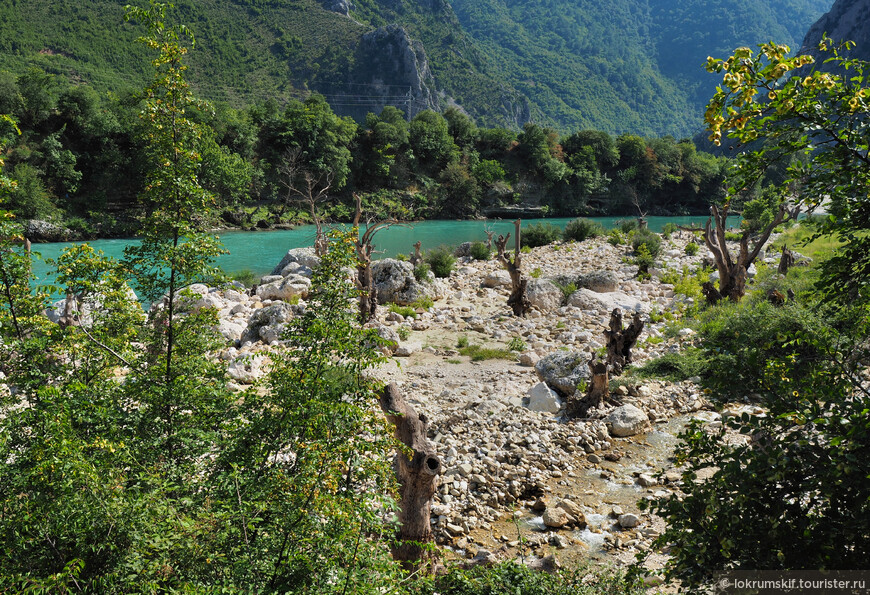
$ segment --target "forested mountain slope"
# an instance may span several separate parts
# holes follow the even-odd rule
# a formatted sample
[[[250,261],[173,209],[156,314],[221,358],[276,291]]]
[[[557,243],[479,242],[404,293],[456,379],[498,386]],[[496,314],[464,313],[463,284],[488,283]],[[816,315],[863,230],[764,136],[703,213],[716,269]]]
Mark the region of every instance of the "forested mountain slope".
[[[389,103],[411,113],[458,103],[482,125],[519,129],[529,119],[568,132],[582,128],[650,135],[672,134],[679,137],[698,130],[703,105],[716,83],[701,67],[707,55],[724,55],[736,47],[773,40],[797,46],[807,28],[828,8],[828,0],[690,0],[676,4],[667,0],[452,0],[355,0],[178,0],[172,19],[188,24],[197,36],[197,49],[191,53],[189,77],[200,96],[241,106],[274,99],[280,104],[313,91],[323,93],[337,112],[361,118]],[[138,29],[122,22],[125,0],[10,0],[0,3],[0,100],[2,104],[3,69],[19,75],[32,66],[112,92],[141,88],[148,65],[144,49],[134,44]]]

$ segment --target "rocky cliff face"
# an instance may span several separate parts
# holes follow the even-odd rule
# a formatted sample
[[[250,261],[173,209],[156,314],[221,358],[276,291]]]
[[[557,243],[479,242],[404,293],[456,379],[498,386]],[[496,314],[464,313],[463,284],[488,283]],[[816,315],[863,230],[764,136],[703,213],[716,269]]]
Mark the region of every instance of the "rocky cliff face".
[[[404,28],[396,24],[392,24],[377,29],[364,35],[357,50],[355,60],[356,68],[351,83],[358,85],[365,86],[367,95],[382,95],[384,105],[393,105],[405,111],[410,117],[424,109],[438,109],[438,103],[435,84],[422,43],[412,40]],[[380,109],[368,110],[379,112]]]
[[[800,53],[819,57],[818,44],[825,33],[836,42],[850,40],[857,44],[848,56],[865,60],[870,60],[870,0],[836,0],[828,13],[824,15],[810,28],[803,41]],[[819,65],[822,70],[826,67]]]

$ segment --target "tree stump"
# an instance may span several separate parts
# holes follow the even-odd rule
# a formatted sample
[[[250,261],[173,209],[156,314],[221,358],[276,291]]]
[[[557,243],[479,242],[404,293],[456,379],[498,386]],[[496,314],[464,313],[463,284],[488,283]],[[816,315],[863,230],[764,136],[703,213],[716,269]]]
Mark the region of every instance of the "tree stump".
[[[608,330],[604,331],[607,341],[607,363],[614,377],[621,374],[625,366],[632,361],[631,350],[644,328],[644,324],[639,313],[634,313],[631,324],[623,330],[623,320],[620,308],[615,308],[612,312]]]
[[[607,400],[609,396],[608,375],[608,368],[607,363],[593,358],[589,363],[592,376],[587,392],[581,399],[574,396],[569,397],[566,404],[566,414],[570,419],[583,418],[587,417],[589,410],[598,407],[602,401]]]
[[[512,289],[508,302],[515,316],[522,317],[531,309],[531,305],[526,294],[527,281],[522,278],[520,245],[521,239],[521,219],[514,221],[516,234],[514,255],[512,259],[506,255],[506,245],[511,233],[504,236],[500,235],[496,241],[497,253],[497,258],[508,271],[511,279]]]
[[[441,463],[426,436],[428,422],[426,416],[416,412],[404,399],[396,384],[391,382],[380,394],[380,405],[387,418],[395,427],[395,437],[412,451],[411,459],[403,452],[397,453],[394,464],[400,487],[399,531],[397,537],[397,543],[392,549],[393,558],[409,571],[417,570],[432,554],[425,545],[432,542],[430,519],[430,509],[436,486],[436,479],[441,471]]]
[[[423,257],[421,251],[422,242],[418,241],[413,245],[414,249],[414,256],[410,257],[409,262],[415,267],[423,262]]]
[[[795,260],[794,254],[784,244],[781,257],[778,267],[778,273],[784,276],[787,275],[788,271],[790,267],[794,266]]]

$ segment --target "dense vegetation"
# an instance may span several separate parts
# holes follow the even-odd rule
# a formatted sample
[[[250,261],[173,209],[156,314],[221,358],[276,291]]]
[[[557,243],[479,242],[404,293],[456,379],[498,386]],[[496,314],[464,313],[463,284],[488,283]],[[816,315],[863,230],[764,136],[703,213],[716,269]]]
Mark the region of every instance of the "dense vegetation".
[[[363,119],[367,106],[377,112],[385,104],[406,106],[407,80],[382,80],[382,74],[370,71],[372,60],[360,52],[362,36],[375,28],[398,22],[425,49],[432,78],[423,82],[434,98],[442,91],[485,126],[517,129],[530,119],[563,132],[593,127],[614,134],[629,132],[646,136],[687,136],[699,130],[704,99],[713,91],[712,80],[699,69],[706,56],[738,46],[776,40],[798,48],[804,33],[829,5],[822,0],[782,0],[775,2],[697,1],[679,4],[646,0],[578,3],[534,0],[437,1],[429,2],[362,0],[352,3],[351,18],[328,10],[318,0],[180,0],[176,18],[197,32],[201,50],[191,56],[191,81],[199,96],[241,107],[274,98],[281,106],[314,90],[327,96],[336,112]],[[101,94],[140,88],[146,79],[141,50],[116,51],[119,46],[130,48],[136,34],[131,27],[119,28],[124,2],[119,0],[71,1],[13,0],[0,4],[0,53],[4,67],[19,76],[32,67],[90,84]],[[413,113],[435,104],[412,101]]]
[[[202,185],[216,196],[217,208],[212,223],[254,228],[309,218],[312,198],[327,217],[347,219],[352,211],[354,191],[364,195],[365,208],[377,216],[405,218],[466,218],[520,203],[553,215],[660,214],[704,213],[710,202],[721,198],[724,161],[696,151],[692,141],[624,135],[615,138],[604,132],[582,130],[566,136],[536,124],[527,124],[520,134],[502,128],[482,129],[455,107],[443,112],[421,111],[408,122],[400,110],[388,106],[378,115],[370,113],[362,125],[336,115],[322,96],[314,95],[303,101],[291,100],[283,110],[272,100],[238,110],[225,103],[193,105],[189,114],[203,129],[197,147],[203,159]],[[21,135],[4,133],[7,146],[6,171],[19,181],[9,200],[10,210],[22,219],[48,219],[69,227],[82,236],[130,233],[145,180],[144,149],[150,140],[136,115],[143,103],[139,94],[101,96],[94,88],[33,68],[18,76],[0,71],[0,104],[19,124]]]

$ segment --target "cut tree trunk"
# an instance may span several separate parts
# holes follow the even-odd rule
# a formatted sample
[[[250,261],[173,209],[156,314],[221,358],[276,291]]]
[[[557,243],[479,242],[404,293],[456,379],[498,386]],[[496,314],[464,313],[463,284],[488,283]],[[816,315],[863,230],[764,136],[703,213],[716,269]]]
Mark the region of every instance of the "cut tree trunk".
[[[784,276],[787,275],[788,271],[790,267],[794,266],[795,260],[794,254],[784,244],[782,251],[782,253],[778,268],[778,273]]]
[[[414,255],[408,261],[415,267],[420,264],[423,260],[421,249],[422,244],[421,241],[417,241],[413,246],[414,248]]]
[[[626,365],[632,361],[631,350],[637,341],[644,328],[644,324],[639,313],[634,314],[630,325],[624,330],[622,312],[618,307],[612,311],[608,330],[604,331],[607,341],[607,363],[614,377],[620,375]]]
[[[514,221],[516,234],[515,241],[515,248],[513,258],[506,256],[506,245],[511,233],[506,236],[499,235],[496,241],[497,253],[497,258],[508,271],[511,279],[512,292],[508,300],[508,304],[511,308],[515,316],[524,317],[531,308],[531,304],[526,294],[527,281],[522,278],[520,245],[521,241],[521,219]]]
[[[400,486],[399,532],[397,536],[397,543],[392,550],[393,558],[409,571],[415,571],[434,555],[427,545],[432,542],[430,519],[431,504],[436,488],[436,480],[441,471],[441,463],[426,435],[428,423],[426,416],[418,413],[406,402],[397,385],[391,382],[380,394],[380,405],[387,418],[395,427],[395,437],[411,450],[411,457],[401,451],[395,457],[395,468]]]
[[[592,378],[586,394],[581,398],[574,396],[569,397],[566,406],[566,415],[571,419],[586,418],[590,410],[598,407],[603,401],[608,399],[609,395],[608,378],[608,363],[594,359],[589,362]]]

